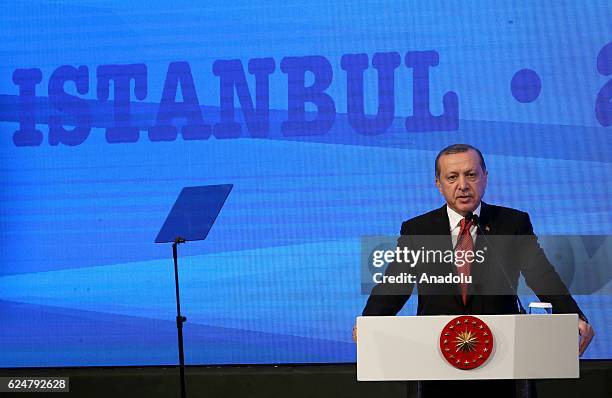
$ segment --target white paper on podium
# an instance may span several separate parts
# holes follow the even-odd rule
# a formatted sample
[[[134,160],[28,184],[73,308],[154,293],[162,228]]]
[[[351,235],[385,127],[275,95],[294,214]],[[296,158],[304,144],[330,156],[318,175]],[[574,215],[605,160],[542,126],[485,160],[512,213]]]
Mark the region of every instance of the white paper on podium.
[[[357,347],[357,380],[362,381],[407,380],[463,380],[488,379],[579,378],[578,333],[578,318],[576,314],[534,315],[474,315],[486,323],[491,330],[494,338],[493,350],[487,362],[475,369],[463,370],[455,368],[445,360],[439,348],[440,333],[445,325],[457,316],[419,316],[357,317],[358,338]]]

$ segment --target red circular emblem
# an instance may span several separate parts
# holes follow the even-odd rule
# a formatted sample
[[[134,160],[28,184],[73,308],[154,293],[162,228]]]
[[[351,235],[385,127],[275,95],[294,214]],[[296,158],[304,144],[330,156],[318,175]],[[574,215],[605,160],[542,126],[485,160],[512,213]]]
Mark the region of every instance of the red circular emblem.
[[[472,316],[459,316],[447,323],[440,335],[440,348],[444,357],[450,364],[459,369],[468,370],[476,368],[485,363],[491,354],[493,345],[493,336],[490,329],[483,321],[476,317]]]

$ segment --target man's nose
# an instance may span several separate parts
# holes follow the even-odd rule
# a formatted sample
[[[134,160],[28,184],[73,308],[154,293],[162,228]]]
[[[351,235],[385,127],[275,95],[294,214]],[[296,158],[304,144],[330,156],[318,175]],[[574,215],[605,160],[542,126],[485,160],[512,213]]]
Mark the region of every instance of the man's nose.
[[[468,189],[467,179],[464,176],[460,176],[458,179],[458,185],[459,189],[464,190]]]

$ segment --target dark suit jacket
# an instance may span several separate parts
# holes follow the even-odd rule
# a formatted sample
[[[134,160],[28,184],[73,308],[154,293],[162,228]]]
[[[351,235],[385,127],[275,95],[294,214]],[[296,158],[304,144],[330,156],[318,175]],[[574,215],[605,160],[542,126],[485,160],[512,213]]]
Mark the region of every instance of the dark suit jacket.
[[[481,263],[473,262],[471,267],[472,283],[469,287],[467,304],[463,305],[458,284],[437,285],[418,283],[421,274],[438,275],[458,274],[454,263],[436,263],[420,264],[413,268],[404,263],[393,262],[387,268],[385,275],[398,275],[405,272],[414,274],[417,278],[418,302],[417,315],[503,314],[519,314],[516,297],[519,274],[522,273],[528,286],[536,293],[541,301],[551,302],[555,313],[577,313],[581,318],[586,319],[537,242],[528,214],[517,210],[483,203],[481,207],[480,224],[474,250],[486,249],[485,261]],[[452,251],[452,243],[446,205],[440,208],[404,222],[402,226],[398,246],[416,249],[424,247]],[[412,293],[415,284],[393,284],[381,283],[374,287],[362,314],[366,316],[394,315],[399,312]]]

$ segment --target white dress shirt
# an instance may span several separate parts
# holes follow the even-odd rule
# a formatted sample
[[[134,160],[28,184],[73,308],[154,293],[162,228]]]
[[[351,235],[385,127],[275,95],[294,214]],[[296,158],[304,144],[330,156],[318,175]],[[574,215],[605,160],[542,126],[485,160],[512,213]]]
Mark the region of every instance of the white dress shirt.
[[[460,222],[464,217],[452,209],[447,205],[446,207],[449,220],[450,229],[452,240],[452,244],[454,248],[456,246],[457,240],[460,230]],[[477,233],[477,229],[476,225],[472,225],[470,229],[470,233],[473,241],[475,245]],[[480,203],[477,208],[472,212],[480,218],[481,205]]]

